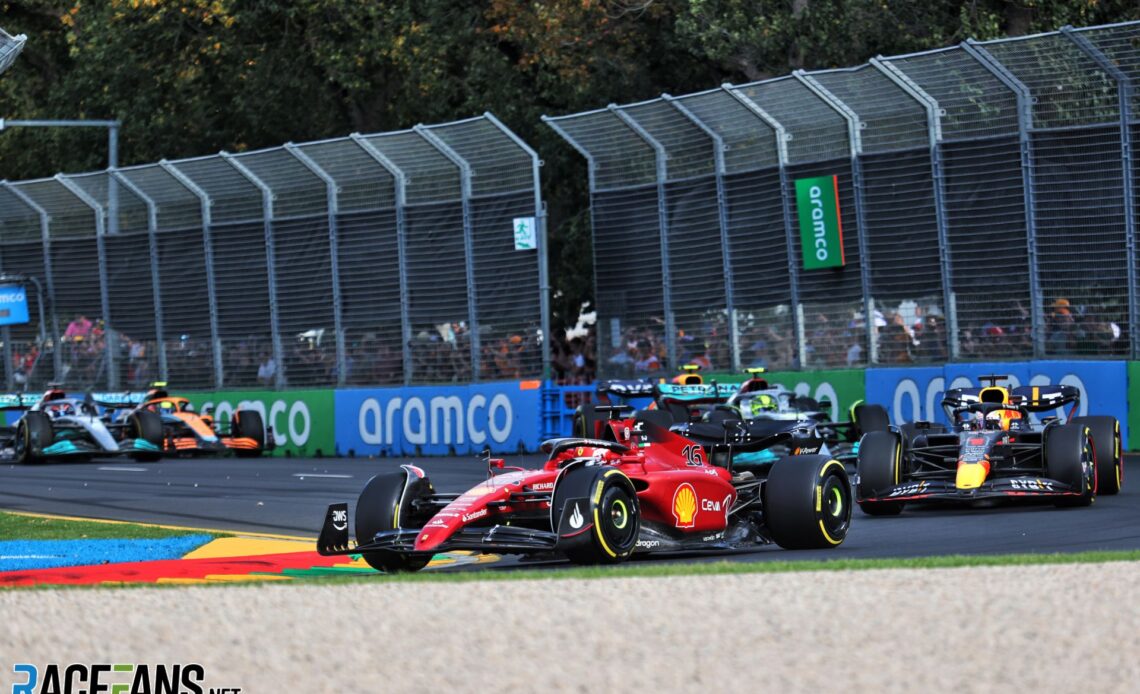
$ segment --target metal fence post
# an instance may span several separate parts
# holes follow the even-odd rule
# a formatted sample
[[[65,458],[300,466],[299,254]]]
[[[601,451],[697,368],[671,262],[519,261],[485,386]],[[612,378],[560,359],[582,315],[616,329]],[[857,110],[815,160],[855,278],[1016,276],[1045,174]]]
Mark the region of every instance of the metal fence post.
[[[349,138],[393,177],[395,200],[399,286],[401,309],[401,325],[403,384],[409,385],[412,379],[414,363],[411,352],[412,330],[410,320],[410,303],[407,273],[406,226],[406,177],[402,169],[396,166],[390,159],[358,133],[352,133]]]
[[[670,256],[668,234],[669,229],[666,193],[667,165],[667,154],[664,146],[649,134],[643,127],[614,104],[610,104],[607,109],[648,144],[655,152],[658,212],[662,273],[662,299],[666,337],[668,368],[676,370],[680,367],[677,357],[676,331],[672,305],[671,291],[672,281],[669,265]]]
[[[61,174],[56,174],[54,178],[81,202],[92,210],[95,216],[97,259],[99,265],[98,272],[100,287],[100,303],[104,321],[105,359],[107,378],[107,387],[113,391],[119,388],[117,364],[118,334],[114,328],[111,313],[107,267],[107,258],[105,246],[106,224],[106,209],[76,184]]]
[[[943,113],[936,99],[923,89],[898,68],[880,57],[869,60],[872,66],[920,104],[925,110],[927,118],[936,223],[939,242],[939,258],[946,325],[947,354],[952,361],[959,357],[959,346],[956,307],[953,298],[952,266],[949,239],[948,210],[946,204],[945,180],[941,157],[942,137],[941,118]]]
[[[1036,191],[1033,178],[1034,166],[1031,138],[1033,98],[1028,88],[989,52],[975,40],[967,39],[962,45],[963,49],[1014,93],[1017,99],[1017,109],[1025,208],[1031,313],[1031,330],[1033,337],[1033,355],[1038,359],[1044,357],[1044,299],[1040,288],[1036,230]]]
[[[799,368],[804,368],[807,362],[805,329],[803,311],[799,296],[799,268],[793,253],[795,233],[791,203],[794,195],[788,173],[789,157],[787,142],[791,137],[782,124],[749,97],[739,92],[730,84],[725,83],[721,88],[774,130],[776,139],[783,217],[788,255],[788,267],[790,286],[791,315],[797,348],[797,356]]]
[[[538,225],[538,261],[540,304],[540,326],[543,335],[542,348],[542,380],[549,381],[551,374],[551,354],[550,347],[552,338],[550,322],[550,296],[551,288],[549,284],[547,237],[546,222],[547,218],[546,207],[541,198],[540,169],[542,162],[535,151],[520,138],[503,124],[491,112],[485,112],[484,117],[520,148],[531,157],[536,220]]]
[[[158,165],[200,200],[200,204],[206,279],[209,308],[209,315],[213,360],[215,388],[220,389],[224,386],[224,373],[222,355],[222,346],[220,337],[212,239],[212,201],[208,194],[168,160],[161,160]]]
[[[1140,357],[1140,299],[1137,295],[1136,211],[1134,174],[1132,168],[1132,148],[1130,124],[1131,118],[1131,103],[1134,92],[1132,82],[1128,75],[1086,37],[1069,26],[1060,28],[1061,34],[1071,40],[1117,82],[1120,117],[1123,194],[1127,264],[1126,274],[1129,303],[1128,311],[1130,348],[1129,353],[1132,358]]]
[[[332,302],[335,338],[337,385],[342,386],[346,384],[347,357],[342,318],[342,302],[339,272],[338,229],[339,201],[339,187],[334,179],[311,158],[293,143],[285,143],[284,149],[326,184],[327,204],[328,236],[330,252],[330,263]]]
[[[739,349],[739,333],[735,306],[728,224],[727,197],[725,186],[726,167],[724,153],[726,148],[723,137],[712,129],[683,104],[669,94],[662,94],[662,99],[666,101],[706,134],[713,141],[719,231],[722,256],[722,269],[725,285],[725,297],[730,339],[730,354],[733,373],[742,370]]]
[[[273,225],[275,196],[270,186],[263,181],[233,155],[226,152],[219,152],[220,156],[262,192],[264,239],[266,258],[271,338],[274,355],[277,365],[275,372],[275,387],[280,389],[286,385],[284,350],[280,335],[277,294]]]
[[[18,188],[5,181],[1,184],[28,207],[36,213],[40,220],[41,241],[43,246],[42,256],[45,278],[46,297],[49,305],[50,329],[52,344],[52,358],[53,380],[58,381],[62,372],[62,356],[60,346],[60,332],[55,303],[55,293],[50,252],[50,228],[51,218],[47,211],[30,197]],[[48,326],[44,326],[41,313],[41,335],[48,330]],[[46,341],[40,346],[40,350],[47,349]]]
[[[164,329],[164,317],[158,259],[159,255],[157,233],[157,203],[117,169],[110,169],[108,174],[116,181],[144,202],[147,208],[148,247],[151,275],[151,288],[155,313],[155,336],[159,375],[160,380],[168,380],[168,370]]]
[[[474,267],[474,253],[473,222],[471,210],[472,185],[470,164],[438,137],[421,124],[413,126],[413,131],[439,151],[459,168],[461,187],[465,255],[466,277],[468,286],[467,299],[468,306],[472,381],[479,381],[481,354],[478,316],[477,283]]]
[[[587,171],[589,198],[588,212],[590,220],[591,236],[594,231],[594,207],[593,202],[596,191],[596,161],[594,156],[553,119],[543,114],[540,119],[550,127],[587,161]],[[596,326],[597,334],[596,350],[600,350],[596,357],[598,361],[598,372],[602,371],[601,361],[602,335],[606,327],[599,321]],[[596,247],[592,242],[592,258],[593,266],[597,268],[597,252]],[[597,277],[595,272],[593,287],[596,312],[597,282]],[[611,345],[614,337],[610,335]]]
[[[874,364],[878,362],[878,344],[874,313],[874,303],[871,285],[869,246],[867,239],[869,232],[866,225],[865,210],[866,205],[862,171],[862,151],[861,130],[863,125],[856,113],[816,80],[802,70],[795,70],[792,76],[806,87],[846,121],[848,128],[853,187],[855,196],[855,212],[857,228],[857,238],[860,257],[860,278],[864,302],[865,329],[868,348],[867,363]]]

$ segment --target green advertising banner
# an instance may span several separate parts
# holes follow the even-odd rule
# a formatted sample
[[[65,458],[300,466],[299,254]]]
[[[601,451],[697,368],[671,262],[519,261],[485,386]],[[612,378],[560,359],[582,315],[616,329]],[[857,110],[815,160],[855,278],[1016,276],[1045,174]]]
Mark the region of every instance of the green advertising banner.
[[[795,179],[796,201],[801,236],[804,270],[845,266],[841,215],[839,207],[837,175]]]
[[[272,430],[277,447],[273,454],[278,456],[288,454],[303,457],[320,455],[331,456],[335,454],[334,390],[268,391],[230,391],[185,394],[200,413],[208,407],[218,423],[228,423],[233,411],[239,408],[256,410],[260,413],[266,426]]]
[[[1130,361],[1126,363],[1127,373],[1127,412],[1129,437],[1132,441],[1124,441],[1125,449],[1131,451],[1140,450],[1140,362]]]
[[[833,421],[846,421],[848,417],[848,409],[858,401],[865,399],[865,380],[864,371],[860,369],[842,369],[837,370],[803,371],[787,371],[767,372],[761,375],[772,385],[820,400],[830,400],[832,404],[830,414]],[[744,374],[703,374],[706,381],[715,380],[719,383],[729,383],[742,382],[748,377]]]

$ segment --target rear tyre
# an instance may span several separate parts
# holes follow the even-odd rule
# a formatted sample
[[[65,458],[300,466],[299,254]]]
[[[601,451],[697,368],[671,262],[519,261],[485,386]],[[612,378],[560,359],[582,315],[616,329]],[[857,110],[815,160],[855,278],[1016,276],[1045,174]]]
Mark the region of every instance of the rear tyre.
[[[402,470],[378,474],[371,478],[361,493],[356,506],[355,527],[357,542],[362,544],[371,542],[378,532],[398,529],[404,512],[409,505],[401,503],[407,481],[407,471]],[[387,573],[414,572],[424,568],[430,561],[431,557],[386,551],[362,552],[363,559],[373,568]],[[422,490],[421,483],[430,489],[430,483],[425,479],[415,481],[408,489],[409,500],[415,496],[414,492]]]
[[[1090,506],[1095,500],[1097,481],[1097,471],[1091,433],[1087,425],[1073,423],[1049,428],[1045,444],[1045,454],[1047,473],[1049,477],[1068,485],[1077,491],[1077,495],[1060,497],[1055,502],[1056,506],[1070,507]]]
[[[15,453],[17,461],[22,464],[30,464],[39,463],[44,461],[43,451],[52,445],[54,437],[51,421],[44,413],[36,411],[29,411],[18,421],[15,442]]]
[[[853,420],[860,435],[875,432],[889,432],[890,420],[885,408],[879,405],[864,403],[853,407]]]
[[[232,436],[239,438],[250,438],[257,443],[256,449],[234,449],[235,454],[239,457],[256,457],[261,456],[264,450],[266,437],[264,424],[260,413],[255,410],[240,410],[234,411],[231,427]]]
[[[836,547],[843,542],[850,526],[852,511],[852,490],[844,465],[828,456],[791,456],[782,458],[773,465],[764,487],[764,511],[765,523],[774,541],[785,549],[827,549]]]
[[[1096,463],[1096,495],[1115,495],[1120,491],[1123,479],[1123,457],[1119,422],[1113,416],[1088,416],[1075,418],[1071,423],[1087,426],[1091,433]]]
[[[598,419],[593,405],[588,404],[577,407],[574,414],[572,422],[572,436],[584,438],[596,438],[594,422]]]
[[[161,459],[164,442],[164,429],[161,416],[153,411],[140,410],[132,413],[129,417],[126,430],[129,437],[133,439],[142,439],[157,447],[160,451],[136,453],[131,455],[132,459],[141,462],[154,462]]]
[[[640,531],[640,508],[632,482],[618,469],[608,466],[580,466],[566,472],[559,481],[552,500],[552,523],[557,524],[567,503],[572,501],[578,505],[575,511],[582,511],[581,520],[583,531],[559,537],[558,549],[572,562],[582,564],[615,564],[626,560],[633,553]]]
[[[876,493],[900,484],[902,473],[902,445],[899,436],[891,432],[875,431],[866,434],[861,438],[857,461],[859,506],[865,514],[876,516],[899,515],[906,504],[901,501],[869,501]]]

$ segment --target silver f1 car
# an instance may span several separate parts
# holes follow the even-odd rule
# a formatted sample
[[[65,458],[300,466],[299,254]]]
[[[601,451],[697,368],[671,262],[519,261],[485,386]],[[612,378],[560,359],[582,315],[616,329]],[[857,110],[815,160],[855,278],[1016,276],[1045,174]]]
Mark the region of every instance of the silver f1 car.
[[[92,400],[69,397],[60,388],[50,387],[43,395],[14,394],[0,396],[0,410],[26,410],[14,427],[0,427],[0,457],[26,464],[43,462],[49,459],[69,459],[88,460],[93,458],[126,455],[138,461],[156,461],[162,456],[163,430],[161,418],[155,413],[138,411],[122,422],[112,423],[100,413],[98,403]]]

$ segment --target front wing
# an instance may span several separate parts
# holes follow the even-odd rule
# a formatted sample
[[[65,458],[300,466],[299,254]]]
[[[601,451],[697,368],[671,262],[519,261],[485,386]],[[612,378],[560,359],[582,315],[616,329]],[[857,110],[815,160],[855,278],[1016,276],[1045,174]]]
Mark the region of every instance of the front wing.
[[[878,490],[871,496],[859,500],[868,502],[937,500],[948,501],[969,501],[998,498],[1053,497],[1078,496],[1083,492],[1063,482],[1047,478],[1023,476],[988,480],[976,489],[958,489],[952,480],[932,480],[908,481],[882,490]]]

